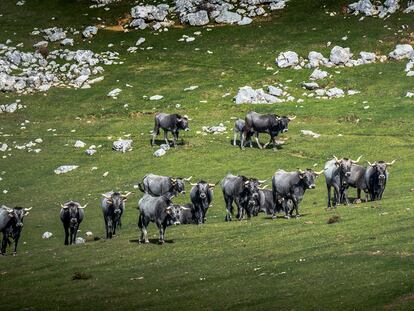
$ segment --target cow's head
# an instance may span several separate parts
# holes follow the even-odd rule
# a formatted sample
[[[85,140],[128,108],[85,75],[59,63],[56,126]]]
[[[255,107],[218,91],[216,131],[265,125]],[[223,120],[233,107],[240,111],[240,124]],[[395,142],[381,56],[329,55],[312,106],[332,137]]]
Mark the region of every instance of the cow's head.
[[[182,194],[183,196],[186,192],[185,191],[185,182],[189,182],[191,180],[192,176],[191,176],[187,178],[170,178],[171,183],[171,187],[170,192],[175,195],[178,194]]]
[[[371,163],[367,161],[370,166],[373,167],[374,170],[378,177],[378,182],[381,186],[385,184],[387,173],[387,167],[392,165],[394,164],[396,160],[391,161],[393,162],[377,161],[371,165]]]
[[[306,189],[315,189],[316,185],[315,184],[315,179],[324,171],[316,172],[310,169],[305,169],[307,170],[303,171],[299,169],[298,171],[299,177],[302,181],[304,184]]]
[[[351,173],[351,166],[354,164],[358,163],[362,156],[360,156],[357,160],[347,159],[349,158],[344,158],[338,159],[335,155],[334,157],[335,161],[335,165],[340,168],[340,174],[342,177],[342,183],[345,184],[346,184],[346,178],[350,177]]]
[[[110,195],[104,194],[101,195],[105,198],[106,198],[107,203],[113,206],[115,215],[116,214],[121,214],[122,210],[121,209],[123,205],[124,202],[127,201],[127,197],[132,193],[130,192],[129,192],[124,195],[118,192],[114,192]]]
[[[281,116],[283,117],[277,117],[277,118],[279,125],[279,131],[283,133],[287,132],[288,130],[288,126],[290,121],[294,120],[297,117],[295,116],[291,117],[285,116]]]
[[[247,199],[246,206],[247,210],[250,215],[257,216],[259,211],[260,205],[260,197],[259,192],[261,184],[265,182],[267,180],[259,180],[255,178],[245,179],[244,184],[245,189],[247,192],[247,197],[244,199]]]
[[[168,201],[169,205],[165,208],[165,212],[168,216],[170,225],[171,224],[178,225],[180,224],[180,218],[181,210],[184,208],[180,206],[172,204],[172,203],[169,199]]]
[[[208,199],[210,189],[215,187],[215,184],[211,184],[202,180],[197,183],[198,184],[190,183],[194,188],[195,186],[197,193],[196,195],[201,199],[202,210],[196,209],[195,212],[195,216],[197,219],[199,224],[205,223],[204,222],[204,217],[205,211],[209,208],[209,204]]]
[[[16,207],[12,209],[5,206],[2,207],[8,212],[8,216],[12,218],[14,221],[16,227],[21,228],[23,227],[23,218],[29,214],[29,211],[33,208],[30,208]]]
[[[177,127],[185,131],[189,131],[190,129],[188,124],[189,119],[187,115],[182,116],[177,115]]]
[[[70,225],[71,227],[77,224],[78,224],[78,220],[79,214],[78,210],[86,208],[87,204],[83,206],[82,206],[77,202],[70,201],[61,206],[63,210],[67,213],[69,213],[70,223]]]

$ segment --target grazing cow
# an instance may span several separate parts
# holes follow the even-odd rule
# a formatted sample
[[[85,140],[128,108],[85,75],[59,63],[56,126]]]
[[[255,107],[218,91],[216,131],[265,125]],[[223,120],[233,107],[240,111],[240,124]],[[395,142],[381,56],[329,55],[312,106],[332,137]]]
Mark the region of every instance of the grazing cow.
[[[16,207],[12,209],[2,205],[0,208],[0,230],[3,235],[1,250],[1,255],[6,255],[6,250],[7,244],[11,244],[8,238],[12,238],[14,241],[14,250],[13,255],[17,255],[17,247],[23,226],[23,218],[28,215],[31,208]]]
[[[245,121],[241,119],[237,119],[235,122],[233,131],[234,135],[233,140],[233,145],[235,146],[237,145],[236,141],[238,134],[240,137],[240,143],[241,143],[245,125]],[[253,136],[254,132],[252,129],[247,133],[246,142],[247,143],[248,141],[251,148],[252,148],[252,145],[251,136]]]
[[[147,193],[153,196],[160,196],[164,195],[169,197],[173,196],[177,196],[177,194],[185,194],[185,181],[189,182],[193,176],[186,178],[176,178],[164,176],[161,176],[153,174],[148,174],[144,176],[144,177],[141,183],[137,184],[141,192]]]
[[[106,238],[111,239],[113,235],[116,235],[116,229],[121,226],[121,218],[123,214],[125,207],[125,202],[127,198],[131,193],[131,191],[124,195],[122,195],[118,192],[109,192],[102,195],[101,206],[103,214],[105,224],[106,232]]]
[[[205,216],[210,205],[213,199],[213,190],[211,189],[215,187],[215,184],[210,184],[202,180],[195,184],[191,183],[192,187],[193,186],[190,192],[190,198],[194,207],[196,217],[198,220],[198,224],[201,224],[205,222]]]
[[[79,202],[70,201],[62,205],[61,203],[60,218],[62,222],[65,232],[65,238],[64,245],[71,245],[76,243],[76,238],[77,232],[82,221],[84,217],[84,210],[88,204],[81,206]],[[70,243],[68,240],[70,234]]]
[[[276,151],[276,137],[279,133],[283,133],[288,131],[288,123],[297,117],[292,117],[280,116],[272,114],[261,114],[254,112],[249,112],[245,118],[245,125],[241,143],[241,149],[244,149],[244,140],[248,137],[248,133],[252,130],[254,131],[257,144],[260,149],[266,148],[273,141],[273,147]],[[270,136],[270,141],[263,146],[260,143],[258,138],[260,133],[268,133]]]
[[[249,179],[244,176],[235,176],[229,173],[221,182],[221,186],[226,206],[227,213],[225,217],[225,221],[232,221],[231,217],[233,214],[233,206],[232,204],[234,201],[238,209],[238,213],[236,217],[242,221],[244,212],[246,212],[249,219],[252,215],[257,216],[259,208],[259,185],[265,181],[260,181],[254,178]]]
[[[172,114],[158,113],[155,117],[155,123],[153,132],[152,136],[152,141],[151,145],[153,146],[155,143],[155,138],[159,133],[161,128],[164,132],[164,139],[169,146],[170,144],[167,137],[168,132],[172,132],[173,138],[173,146],[176,147],[176,141],[179,137],[179,130],[189,131],[190,129],[188,125],[188,116],[184,115],[183,117],[178,114]]]
[[[138,222],[138,226],[141,231],[141,236],[139,240],[140,243],[149,243],[148,237],[147,228],[150,222],[154,222],[158,228],[160,234],[159,239],[159,243],[162,244],[164,243],[164,237],[165,231],[167,226],[180,224],[180,214],[182,207],[177,205],[173,205],[171,199],[165,196],[155,197],[148,194],[144,194],[144,196],[139,200],[138,205],[140,213]]]
[[[355,203],[360,203],[361,201],[361,191],[364,191],[365,195],[365,202],[368,202],[368,188],[365,179],[366,168],[360,165],[356,164],[355,164],[351,166],[350,175],[348,176],[345,175],[345,183],[343,186],[344,190],[343,191],[343,195],[341,200],[345,200],[344,201],[348,200],[347,191],[349,187],[356,188],[357,190],[357,197],[354,202]]]
[[[350,177],[351,173],[351,169],[352,165],[358,163],[362,156],[359,157],[356,161],[346,158],[339,159],[334,155],[334,159],[330,160],[325,163],[324,169],[324,173],[327,187],[328,195],[328,208],[332,207],[331,206],[331,189],[333,186],[334,192],[333,201],[333,205],[336,209],[337,204],[344,203],[348,204],[348,199],[344,190],[346,187],[346,177]]]
[[[365,181],[367,185],[371,201],[380,200],[382,199],[383,192],[384,192],[388,177],[387,167],[393,165],[396,160],[394,160],[391,162],[377,161],[372,164],[368,162],[369,165],[366,171],[365,176]]]
[[[275,203],[275,209],[278,210],[284,209],[285,213],[285,218],[291,218],[294,208],[296,212],[296,217],[300,217],[299,210],[299,204],[302,200],[307,189],[315,189],[315,180],[322,172],[315,172],[309,168],[304,171],[300,170],[292,172],[287,172],[283,170],[280,170],[275,173],[272,179],[272,183],[273,199]],[[292,207],[289,209],[289,199],[292,203]]]
[[[198,215],[196,215],[196,209],[195,209],[193,204],[192,203],[188,203],[183,206],[180,206],[181,211],[180,214],[180,224],[199,224]]]

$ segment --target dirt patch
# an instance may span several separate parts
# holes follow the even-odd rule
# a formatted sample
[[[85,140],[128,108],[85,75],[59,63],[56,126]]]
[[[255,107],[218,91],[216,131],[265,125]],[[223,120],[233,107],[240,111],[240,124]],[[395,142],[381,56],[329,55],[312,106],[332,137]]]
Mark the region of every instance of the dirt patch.
[[[403,304],[407,302],[414,301],[414,293],[410,293],[399,297],[393,302],[384,306],[384,309],[389,310],[397,309]]]
[[[98,28],[103,28],[107,30],[119,32],[123,32],[125,30],[124,27],[125,25],[129,24],[132,19],[132,17],[130,14],[126,14],[125,17],[121,18],[117,20],[117,25],[97,25]]]

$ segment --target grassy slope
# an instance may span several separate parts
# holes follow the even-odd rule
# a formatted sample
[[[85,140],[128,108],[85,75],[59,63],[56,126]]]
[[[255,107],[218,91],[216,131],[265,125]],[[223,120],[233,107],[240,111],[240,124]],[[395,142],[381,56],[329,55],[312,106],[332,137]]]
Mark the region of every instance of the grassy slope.
[[[274,14],[271,21],[257,22],[245,27],[217,27],[210,32],[200,29],[203,35],[190,44],[176,41],[184,34],[192,34],[196,28],[174,29],[154,37],[149,31],[124,33],[101,30],[91,43],[83,42],[75,47],[102,51],[110,41],[121,54],[124,64],[105,68],[105,80],[88,90],[51,89],[46,96],[38,94],[20,98],[28,108],[11,115],[0,114],[0,127],[3,134],[14,134],[1,141],[22,143],[40,137],[44,139],[41,153],[36,155],[14,149],[10,158],[0,160],[0,170],[6,170],[0,189],[10,189],[7,195],[0,193],[0,201],[10,206],[19,205],[35,207],[26,220],[19,256],[0,258],[0,309],[9,310],[31,308],[35,310],[78,309],[164,309],[380,309],[386,305],[397,308],[412,309],[414,250],[411,202],[412,192],[413,111],[412,100],[404,98],[406,91],[412,90],[412,81],[403,74],[404,62],[391,62],[344,69],[326,84],[346,89],[358,89],[362,94],[329,101],[309,99],[301,107],[294,103],[254,107],[256,111],[299,115],[291,125],[286,146],[277,152],[250,149],[243,152],[230,145],[230,136],[203,136],[195,133],[203,126],[229,121],[232,116],[242,116],[253,107],[246,105],[236,106],[227,98],[220,97],[227,92],[236,93],[239,87],[247,84],[257,87],[290,79],[289,90],[296,98],[303,93],[298,84],[307,79],[312,70],[281,70],[276,76],[266,69],[280,51],[293,50],[304,56],[313,49],[327,53],[326,41],[349,47],[356,53],[362,50],[387,53],[409,34],[394,35],[402,23],[413,27],[412,15],[396,15],[386,21],[371,18],[358,23],[357,18],[329,17],[324,10],[340,11],[341,5],[333,1],[292,1],[286,9]],[[129,202],[120,235],[111,241],[102,240],[82,246],[64,247],[57,202],[73,199],[89,203],[82,228],[103,237],[104,228],[98,201],[100,193],[112,189],[131,190],[134,183],[148,172],[178,176],[193,176],[217,182],[229,171],[268,179],[276,169],[305,168],[317,163],[319,169],[332,154],[355,157],[361,154],[369,160],[397,158],[382,205],[365,204],[341,208],[333,212],[325,212],[326,193],[323,178],[318,181],[316,190],[307,192],[301,208],[306,217],[298,220],[269,220],[262,215],[250,221],[223,223],[224,209],[222,195],[217,188],[214,206],[209,212],[208,223],[201,227],[184,226],[167,229],[167,245],[137,245],[136,211],[135,206],[140,194],[136,192]],[[82,27],[96,22],[96,15],[106,19],[110,25],[132,6],[125,1],[108,12],[88,9],[88,1],[28,1],[24,7],[16,7],[13,0],[0,2],[0,43],[10,38],[29,48],[37,39],[28,35],[33,28],[57,25]],[[153,159],[148,134],[153,124],[153,113],[160,111],[173,112],[179,102],[181,106],[179,111],[190,115],[192,131],[184,134],[185,144],[160,159]],[[110,151],[111,141],[108,136],[115,138],[131,133],[135,150],[124,155]],[[71,147],[76,139],[104,147],[90,157]],[[127,55],[126,48],[133,44],[142,35],[154,49]],[[53,169],[66,162],[81,165],[76,171],[62,176],[53,175]],[[116,86],[124,89],[118,100],[108,99],[105,94]],[[78,271],[91,274],[92,279],[72,282],[71,275]],[[324,135],[319,139],[301,136],[300,129],[309,129]],[[142,95],[163,94],[165,99],[159,102],[145,101]],[[327,226],[326,221],[331,214],[339,214],[343,222]],[[0,93],[0,103],[10,103],[17,96]],[[46,229],[56,236],[46,241],[39,238]],[[340,121],[353,115],[361,119],[359,124]],[[20,130],[19,124],[27,119],[31,121],[26,130]],[[189,85],[200,85],[194,92],[182,92]],[[154,239],[158,235],[152,225],[149,232]],[[57,137],[46,131],[56,127]],[[344,34],[350,36],[347,42],[339,40]],[[101,177],[104,171],[109,171],[109,177]],[[129,110],[122,108],[128,102]],[[143,280],[130,280],[142,276]]]

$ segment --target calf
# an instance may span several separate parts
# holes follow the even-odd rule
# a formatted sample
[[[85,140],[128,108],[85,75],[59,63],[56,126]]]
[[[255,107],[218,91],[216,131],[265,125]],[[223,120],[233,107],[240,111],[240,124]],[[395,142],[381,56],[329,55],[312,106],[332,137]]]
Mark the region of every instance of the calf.
[[[180,224],[198,224],[199,222],[198,214],[197,216],[196,213],[196,209],[195,209],[193,204],[192,203],[188,203],[183,206],[179,206],[181,211],[179,221],[180,219]]]
[[[194,207],[195,213],[198,220],[198,224],[201,224],[205,222],[205,216],[210,205],[213,199],[213,190],[211,189],[215,187],[215,184],[210,184],[202,180],[195,184],[191,183],[192,187],[193,186],[190,192],[190,198]]]
[[[60,218],[62,222],[64,228],[65,234],[65,238],[64,245],[71,245],[76,243],[77,232],[82,221],[84,217],[84,210],[88,204],[81,206],[79,202],[70,201],[62,205],[61,205]],[[70,243],[69,240],[69,235],[70,237]]]
[[[236,141],[238,134],[240,138],[240,144],[242,141],[242,136],[244,131],[245,125],[245,121],[241,119],[237,119],[235,122],[233,130],[234,137],[233,138],[233,145],[235,146],[237,145]],[[254,133],[254,132],[252,129],[247,133],[246,140],[246,144],[248,141],[251,149],[252,147],[251,135],[252,137]]]
[[[272,186],[273,198],[276,210],[284,209],[285,213],[285,218],[291,218],[294,208],[296,212],[296,217],[300,217],[299,210],[299,204],[302,200],[307,189],[315,189],[315,179],[323,172],[315,172],[309,168],[304,171],[300,170],[292,172],[287,172],[283,170],[280,170],[275,173],[272,179]],[[290,199],[292,203],[292,209],[288,205]]]
[[[388,173],[387,168],[395,163],[396,159],[391,162],[377,161],[372,164],[368,162],[369,166],[366,171],[365,176],[365,182],[366,182],[371,201],[381,200],[388,178]]]
[[[106,239],[111,239],[113,235],[116,235],[116,229],[121,226],[121,218],[123,214],[125,207],[125,202],[127,198],[131,193],[131,191],[124,195],[122,195],[118,192],[109,192],[102,195],[101,206],[103,214],[105,224],[106,234]]]
[[[1,250],[1,255],[6,255],[6,247],[11,244],[8,238],[12,238],[14,241],[14,250],[13,255],[17,255],[17,249],[18,243],[21,233],[23,226],[23,218],[28,215],[31,208],[16,207],[12,209],[2,205],[0,208],[0,231],[3,235]]]
[[[182,207],[172,204],[171,199],[164,196],[154,197],[148,194],[144,194],[144,196],[139,200],[138,205],[140,213],[139,215],[138,226],[141,231],[141,236],[139,240],[140,243],[149,243],[148,237],[147,228],[150,222],[154,222],[159,230],[159,243],[162,244],[164,243],[164,236],[167,226],[180,224],[180,214]]]
[[[162,128],[164,132],[164,139],[169,146],[170,144],[167,137],[168,132],[172,132],[173,138],[173,146],[176,147],[176,141],[179,137],[179,130],[189,131],[190,129],[188,125],[188,116],[182,116],[178,114],[172,114],[158,113],[155,117],[155,123],[153,132],[151,145],[153,146],[155,143],[155,138],[159,133]]]

